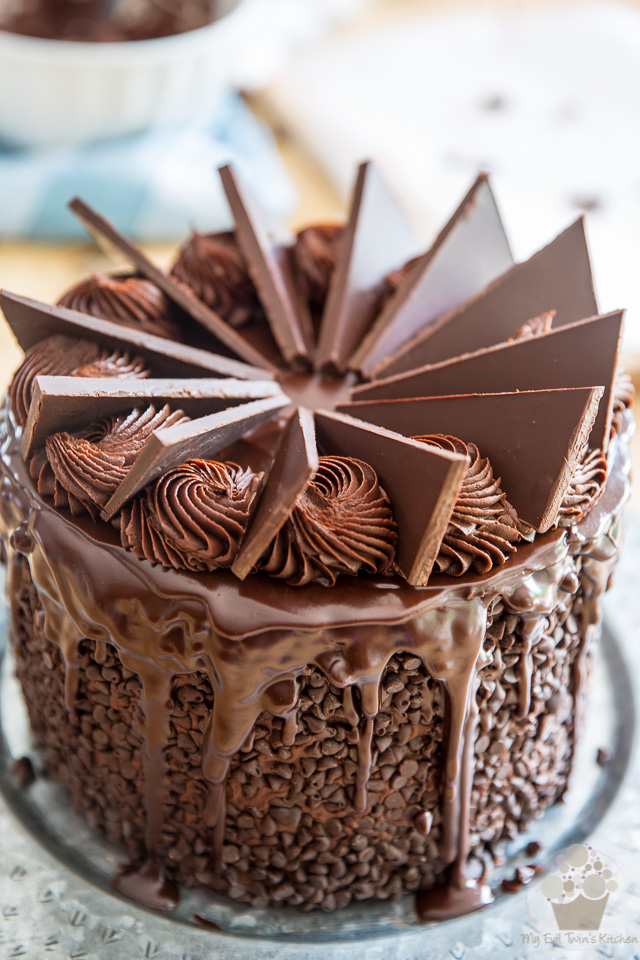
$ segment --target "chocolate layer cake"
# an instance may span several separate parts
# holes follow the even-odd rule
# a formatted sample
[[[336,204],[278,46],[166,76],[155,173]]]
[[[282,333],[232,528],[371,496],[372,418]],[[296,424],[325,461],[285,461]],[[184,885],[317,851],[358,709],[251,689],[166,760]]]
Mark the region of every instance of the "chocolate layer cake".
[[[421,254],[407,219],[371,164],[360,168],[347,223],[308,228],[295,237],[266,218],[232,169],[220,171],[236,224],[233,233],[192,236],[168,273],[159,270],[106,220],[79,200],[71,205],[97,237],[129,259],[133,273],[90,278],[52,307],[3,292],[1,307],[26,357],[13,379],[2,425],[2,517],[17,668],[45,773],[69,786],[76,808],[112,840],[126,845],[131,865],[114,880],[117,889],[149,905],[172,908],[178,882],[203,885],[243,902],[336,909],[355,899],[394,898],[418,890],[421,916],[436,920],[490,902],[489,869],[500,842],[514,836],[566,791],[592,650],[600,632],[600,601],[616,559],[620,512],[628,494],[631,386],[617,368],[623,314],[598,315],[581,220],[525,263],[514,265],[488,180],[480,176],[429,251]]]

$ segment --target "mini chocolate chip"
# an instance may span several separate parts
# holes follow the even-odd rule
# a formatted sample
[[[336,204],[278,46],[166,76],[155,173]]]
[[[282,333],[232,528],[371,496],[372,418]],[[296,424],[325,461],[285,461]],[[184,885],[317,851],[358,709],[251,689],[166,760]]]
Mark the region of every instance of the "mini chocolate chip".
[[[15,760],[11,766],[10,771],[12,777],[14,778],[21,788],[25,789],[35,781],[36,777],[35,771],[31,761],[28,757],[24,756]]]
[[[269,811],[271,816],[276,822],[289,829],[293,829],[297,828],[300,822],[302,811],[298,808],[288,808],[271,806]]]

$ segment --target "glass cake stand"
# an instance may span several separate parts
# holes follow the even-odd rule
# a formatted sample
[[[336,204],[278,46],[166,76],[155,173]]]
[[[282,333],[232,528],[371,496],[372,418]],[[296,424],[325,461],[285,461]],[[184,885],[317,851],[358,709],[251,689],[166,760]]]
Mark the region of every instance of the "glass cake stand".
[[[536,919],[527,907],[538,881],[514,894],[503,893],[499,882],[533,859],[524,849],[533,840],[543,847],[534,860],[545,871],[570,844],[586,840],[613,860],[625,879],[624,897],[619,897],[619,927],[624,937],[637,937],[636,947],[596,943],[580,956],[640,957],[640,749],[634,736],[636,710],[632,678],[640,675],[640,602],[636,585],[640,554],[640,523],[628,525],[623,557],[605,605],[606,617],[601,654],[597,659],[583,731],[566,800],[558,804],[506,849],[506,864],[491,878],[497,900],[483,911],[455,920],[427,925],[418,922],[412,896],[393,904],[377,901],[358,903],[332,914],[281,909],[255,910],[204,891],[182,890],[180,906],[171,917],[151,912],[117,896],[109,884],[123,859],[123,852],[109,844],[71,811],[66,790],[39,779],[26,790],[19,787],[9,772],[14,760],[31,752],[25,712],[7,651],[2,658],[0,677],[0,960],[111,960],[320,960],[468,960],[491,957],[512,960],[545,956],[551,948],[535,943]],[[609,755],[604,766],[596,762],[599,749]],[[553,960],[562,960],[566,950],[554,949]],[[0,634],[0,649],[6,635],[6,626]]]

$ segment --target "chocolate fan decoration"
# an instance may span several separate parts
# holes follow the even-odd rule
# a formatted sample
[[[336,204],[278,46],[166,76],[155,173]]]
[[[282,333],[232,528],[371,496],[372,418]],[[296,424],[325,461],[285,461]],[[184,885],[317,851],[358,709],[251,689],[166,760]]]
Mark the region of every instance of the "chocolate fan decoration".
[[[25,460],[43,443],[46,437],[63,430],[73,432],[99,419],[126,413],[139,404],[168,405],[181,409],[192,418],[234,407],[253,400],[282,395],[279,386],[272,381],[244,381],[229,379],[169,380],[161,379],[129,380],[83,377],[53,376],[37,376],[28,418],[23,433],[21,451]]]
[[[395,565],[411,584],[425,584],[453,509],[468,458],[410,438],[427,434],[451,434],[476,445],[490,462],[519,517],[544,532],[553,524],[572,469],[585,449],[594,422],[593,445],[606,439],[622,315],[597,316],[581,220],[528,261],[515,267],[487,178],[479,177],[429,251],[396,275],[397,291],[380,307],[386,272],[395,271],[415,249],[412,232],[372,163],[360,167],[350,216],[333,275],[315,350],[308,310],[296,289],[290,234],[263,214],[236,172],[227,167],[220,171],[236,222],[236,238],[246,260],[269,325],[263,353],[196,298],[189,289],[160,271],[107,221],[78,199],[71,205],[88,227],[241,359],[236,360],[81,314],[3,293],[0,302],[19,342],[26,350],[58,332],[143,358],[151,380],[37,376],[22,445],[28,455],[50,434],[131,409],[140,400],[174,403],[195,419],[155,430],[101,514],[108,520],[141,489],[186,459],[213,457],[270,420],[280,433],[260,496],[232,569],[241,580],[249,574],[286,520],[318,468],[318,455],[361,459],[375,471],[389,499],[398,533]],[[506,343],[527,320],[555,309],[554,331],[534,324],[530,339]],[[351,403],[344,402],[355,375],[334,372],[355,369],[370,383],[354,388]],[[282,370],[272,368],[274,340],[282,356]],[[385,380],[371,379],[384,369]]]
[[[377,365],[375,373],[389,375],[410,370],[416,367],[457,356],[462,348],[467,352],[502,342],[512,337],[525,322],[550,310],[555,310],[554,323],[556,327],[593,316],[598,312],[593,286],[583,220],[581,217],[549,244],[525,262],[514,266],[474,298],[442,316]]]
[[[323,314],[316,361],[318,368],[328,367],[342,370],[369,329],[377,313],[385,276],[403,265],[417,250],[417,239],[408,219],[391,193],[374,165],[370,162],[360,165],[354,189],[350,217],[341,242],[341,256],[332,276]],[[377,231],[376,226],[382,222],[386,225],[384,231]]]
[[[268,483],[232,568],[233,572],[241,579],[246,578],[287,519],[299,495],[304,489],[318,467],[318,457],[315,438],[313,415],[304,408],[298,408],[285,425],[268,476]]]
[[[65,308],[48,305],[1,290],[0,303],[5,317],[23,351],[57,333],[123,349],[147,359],[155,374],[170,376],[204,376],[217,375],[242,379],[264,380],[271,378],[268,371],[204,350],[178,343],[106,320]]]
[[[134,244],[118,231],[113,224],[77,197],[68,205],[99,243],[106,245],[107,252],[114,248],[143,276],[155,284],[172,301],[228,348],[248,363],[257,365],[267,369],[274,369],[265,356],[198,298],[192,290],[154,265],[138,246]]]
[[[606,384],[605,391],[591,435],[591,444],[606,451],[608,445],[613,399],[612,387],[623,327],[623,311],[612,313],[563,327],[542,335],[499,345],[355,388],[352,392],[353,401],[394,399],[417,397],[442,396],[453,382],[464,384],[467,391],[475,393],[583,386]]]
[[[426,584],[452,512],[468,462],[468,458],[414,441],[403,441],[396,433],[372,427],[349,416],[319,412],[315,415],[316,427],[321,448],[333,454],[356,457],[370,464],[376,471],[379,480],[390,499],[394,518],[398,526],[398,547],[396,551],[396,564],[407,581],[413,585]],[[417,487],[422,493],[417,504],[413,492]]]
[[[502,486],[519,517],[542,533],[552,526],[573,471],[585,450],[604,390],[601,386],[557,390],[522,391],[513,393],[456,395],[414,399],[361,402],[340,405],[337,409],[383,427],[413,436],[441,433],[475,443],[501,478]]]
[[[513,258],[487,175],[481,174],[435,241],[414,267],[410,278],[387,303],[375,323],[353,355],[350,366],[368,377],[375,374],[377,367],[401,348],[403,344],[433,323],[436,318],[451,310],[478,293],[513,265]]]
[[[265,213],[232,167],[228,165],[219,169],[221,179],[235,222],[237,240],[245,256],[251,277],[261,300],[274,337],[286,362],[293,367],[310,362],[313,346],[313,328],[309,312],[296,290],[289,249],[293,242],[293,237],[284,224]]]
[[[286,396],[281,395],[254,401],[195,419],[187,423],[158,429],[153,435],[129,473],[116,490],[102,513],[102,518],[109,521],[123,505],[141,489],[173,467],[191,458],[210,458],[252,430],[274,418],[290,402]]]

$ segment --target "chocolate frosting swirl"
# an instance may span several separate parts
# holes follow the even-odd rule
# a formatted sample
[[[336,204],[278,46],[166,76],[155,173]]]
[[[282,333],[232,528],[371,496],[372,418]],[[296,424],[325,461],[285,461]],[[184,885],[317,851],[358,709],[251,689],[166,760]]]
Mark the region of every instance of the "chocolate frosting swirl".
[[[170,406],[166,405],[159,410],[152,406],[145,409],[135,409],[129,413],[104,420],[74,434],[61,432],[47,438],[44,451],[40,451],[32,460],[30,466],[31,476],[36,480],[39,494],[53,496],[56,507],[67,506],[74,516],[86,511],[96,519],[147,443],[155,429],[184,422],[189,419],[182,411],[171,412]]]
[[[202,234],[195,231],[180,250],[171,272],[173,276],[191,288],[197,297],[236,329],[251,320],[263,318],[263,311],[249,273],[246,261],[233,232],[225,232],[214,234]]]
[[[69,308],[92,316],[109,320],[116,323],[140,329],[148,333],[176,340],[180,338],[180,327],[171,317],[171,307],[162,291],[148,280],[134,276],[115,277],[94,273],[90,278],[80,283],[65,293],[58,302],[58,306]]]
[[[635,388],[631,376],[623,370],[619,370],[615,379],[613,392],[614,396],[613,399],[612,420],[611,429],[612,433],[620,433],[622,429],[623,417],[626,410],[632,407],[635,397]]]
[[[511,338],[509,338],[509,342],[532,338],[545,334],[551,331],[553,322],[556,312],[555,310],[551,310],[529,320],[522,324]]]
[[[481,457],[477,447],[450,436],[431,435],[414,437],[414,439],[442,449],[468,456],[470,461],[465,473],[460,491],[434,566],[435,571],[453,576],[461,576],[471,569],[476,573],[485,574],[495,567],[503,564],[516,550],[516,543],[523,539],[532,540],[535,534],[533,529],[518,519],[500,486],[500,480],[495,478],[489,460]]]
[[[318,314],[322,311],[327,295],[331,276],[339,256],[340,246],[344,233],[344,227],[339,224],[320,224],[303,229],[297,234],[295,243],[292,249],[292,257],[297,288],[301,296],[308,301],[311,311]]]
[[[231,463],[192,459],[172,469],[121,510],[121,543],[140,558],[171,567],[195,571],[209,571],[230,567],[234,560],[244,535],[264,475]]]
[[[24,361],[14,375],[9,389],[10,409],[17,423],[24,427],[27,420],[35,379],[39,375],[58,375],[94,377],[113,377],[129,379],[145,379],[150,373],[143,359],[118,350],[105,349],[90,341],[68,337],[61,334],[56,334],[30,347],[26,352]]]
[[[587,450],[580,463],[574,472],[567,490],[563,498],[557,518],[557,525],[561,527],[567,527],[579,522],[591,508],[601,495],[607,475],[607,460],[600,449]]]
[[[271,576],[286,580],[290,585],[299,586],[314,582],[333,587],[338,574],[382,574],[391,572],[397,535],[388,497],[380,486],[375,472],[368,464],[356,459],[336,457],[319,457],[319,468],[298,498],[288,519],[259,561],[258,567]]]

